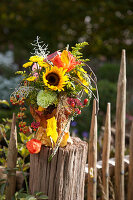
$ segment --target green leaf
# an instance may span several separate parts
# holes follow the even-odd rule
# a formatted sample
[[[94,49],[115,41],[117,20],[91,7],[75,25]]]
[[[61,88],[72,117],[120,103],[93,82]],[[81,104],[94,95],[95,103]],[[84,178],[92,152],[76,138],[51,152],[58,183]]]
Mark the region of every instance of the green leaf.
[[[12,200],[16,200],[16,198],[14,196],[10,199]]]
[[[38,197],[39,196],[45,194],[42,192],[35,192],[34,195]]]
[[[8,106],[10,106],[8,102],[9,101],[4,100],[0,100],[0,104],[4,104]]]
[[[10,128],[10,127],[7,123],[5,126],[5,129],[9,130]]]
[[[25,200],[37,200],[36,197],[32,196],[33,195],[28,195]]]
[[[19,193],[17,197],[20,198],[26,198],[28,196],[26,195],[30,195],[25,193],[20,193],[20,195]]]
[[[7,180],[5,179],[0,179],[0,182],[3,182]],[[0,183],[0,184],[1,184],[2,183]]]
[[[18,147],[18,151],[20,155],[24,158],[26,158],[29,154],[29,152],[24,144],[19,144]]]
[[[4,118],[2,118],[3,123],[4,122],[6,122],[8,121]]]
[[[7,170],[3,171],[3,174],[8,174],[9,172],[10,171],[5,171]]]
[[[43,199],[48,199],[48,196],[44,195],[40,195],[42,196],[39,196],[38,200],[39,198],[40,200]]]
[[[3,195],[5,190],[6,184],[7,183],[3,183],[0,187],[0,191],[1,195]]]
[[[25,134],[21,133],[20,134],[21,140],[25,145],[32,137],[33,139],[33,135],[35,134],[31,134],[31,135],[27,137]]]
[[[27,171],[28,168],[29,170],[30,164],[31,163],[28,163],[24,165],[23,170],[23,171]]]
[[[7,163],[6,162],[6,159],[4,158],[0,158],[0,162],[3,164]]]
[[[19,133],[21,138],[21,140],[24,144],[28,142],[28,138],[25,134],[21,133]]]

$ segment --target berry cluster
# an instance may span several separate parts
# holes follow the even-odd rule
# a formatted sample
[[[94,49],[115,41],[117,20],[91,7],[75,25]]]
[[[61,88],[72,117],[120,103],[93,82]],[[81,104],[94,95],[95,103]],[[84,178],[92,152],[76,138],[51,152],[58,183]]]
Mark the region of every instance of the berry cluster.
[[[78,115],[81,114],[81,108],[83,108],[83,104],[82,103],[79,99],[75,98],[68,98],[67,101],[70,106],[74,108],[74,110]]]
[[[25,134],[29,132],[30,131],[28,126],[27,126],[20,128],[20,132],[23,132]]]
[[[19,106],[20,112],[19,111],[17,115],[18,119],[22,120],[19,122],[20,133],[21,132],[23,132],[25,134],[29,132],[29,126],[26,126],[26,122],[23,121],[23,119],[25,116],[24,110],[25,111],[26,111],[26,107],[24,107],[24,98],[19,98],[19,95],[16,95],[16,97],[10,97],[10,101],[12,104],[13,105],[19,105],[20,107]]]
[[[20,107],[20,111],[26,111],[26,107]]]
[[[23,112],[19,112],[17,115],[18,118],[23,118],[25,116]]]
[[[21,128],[26,126],[26,122],[21,121],[20,123],[19,121],[19,128]]]
[[[36,132],[37,128],[40,126],[40,122],[35,122],[35,121],[31,123],[31,128],[34,129],[32,130]]]
[[[13,105],[22,105],[23,107],[24,103],[24,98],[19,99],[19,95],[15,96],[18,98],[12,97],[10,97],[10,101],[12,104]]]
[[[74,113],[75,111],[78,115],[81,114],[81,109],[87,105],[88,103],[88,99],[84,99],[84,104],[82,104],[82,103],[79,99],[75,98],[67,98],[67,101],[70,106],[74,109]]]

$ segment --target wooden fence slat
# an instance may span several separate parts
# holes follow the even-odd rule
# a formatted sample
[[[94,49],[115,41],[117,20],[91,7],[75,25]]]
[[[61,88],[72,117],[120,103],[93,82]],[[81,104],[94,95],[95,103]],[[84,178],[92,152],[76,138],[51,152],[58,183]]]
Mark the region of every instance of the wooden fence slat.
[[[102,162],[102,170],[103,184],[104,192],[106,199],[107,200],[109,199],[109,164],[110,148],[111,132],[111,119],[110,114],[111,116],[110,109],[110,103],[108,103],[107,106],[107,111],[106,116],[105,127],[104,136],[103,145]]]
[[[15,194],[16,186],[16,170],[14,168],[16,167],[17,155],[17,137],[16,124],[16,120],[15,113],[13,113],[13,117],[12,122],[11,131],[10,140],[8,148],[7,161],[7,167],[9,170],[8,174],[7,175],[7,181],[6,196],[6,200],[11,200],[13,195]]]
[[[97,170],[96,166],[97,162],[97,123],[96,106],[96,100],[93,100],[93,108],[91,124],[90,133],[89,144],[88,161],[88,200],[96,200],[96,196],[97,192],[96,193],[97,177]]]
[[[129,171],[128,186],[128,200],[132,200],[133,198],[133,121],[132,124],[130,135],[130,141],[129,154],[130,152],[129,159]]]
[[[124,160],[125,142],[125,123],[126,105],[126,61],[125,50],[122,50],[122,54],[121,61],[120,70],[117,88],[117,93],[116,112],[116,129],[115,148],[115,160],[116,164],[115,169],[115,199],[120,200],[124,200]]]

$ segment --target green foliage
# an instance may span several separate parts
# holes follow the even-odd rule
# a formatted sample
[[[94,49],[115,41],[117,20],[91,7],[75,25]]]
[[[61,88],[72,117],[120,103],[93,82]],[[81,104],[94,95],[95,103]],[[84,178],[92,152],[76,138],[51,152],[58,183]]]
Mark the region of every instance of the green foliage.
[[[133,48],[131,41],[132,41],[132,24],[133,26],[132,2],[131,0],[121,1],[120,0],[116,1],[115,0],[107,1],[102,0],[96,2],[92,0],[88,1],[59,1],[61,0],[51,1],[31,0],[27,1],[25,0],[20,2],[16,0],[12,0],[12,2],[4,1],[0,1],[0,35],[1,49],[9,47],[10,48],[14,47],[16,60],[20,63],[24,61],[19,61],[20,58],[24,58],[28,57],[27,52],[31,52],[30,44],[35,38],[38,34],[48,45],[52,52],[61,46],[64,47],[69,43],[71,47],[78,41],[88,41],[90,45],[87,49],[89,54],[93,55],[93,57],[97,55],[104,55],[109,57],[120,57],[120,53],[122,48],[124,48],[128,51],[128,55],[131,56]]]
[[[0,196],[1,198],[1,194],[3,197],[4,193],[6,186],[6,179],[0,179]],[[1,200],[3,200],[5,198],[1,199],[0,197]]]
[[[83,53],[80,52],[80,51],[84,46],[88,45],[88,42],[81,42],[83,43],[78,43],[74,46],[76,47],[72,47],[72,54],[79,60],[83,62],[86,62],[90,60],[88,59],[83,59]]]
[[[26,102],[29,106],[31,104],[35,106],[37,106],[37,97],[38,91],[36,90],[34,90],[30,92],[27,99],[26,98]]]
[[[29,152],[25,145],[26,144],[18,144],[18,153],[24,158],[26,158],[29,154]]]
[[[116,83],[118,81],[118,77],[120,68],[120,65],[109,63],[105,63],[103,66],[99,67],[97,75],[98,79],[102,80],[105,79],[113,83]]]
[[[7,139],[7,134],[10,129],[11,120],[7,118],[5,119],[6,118],[2,118],[2,123],[0,123],[0,134],[1,132],[0,138],[0,140],[2,136],[3,137],[8,147],[8,143],[9,143]]]
[[[103,111],[105,114],[106,112],[107,103],[110,102],[111,104],[111,111],[112,115],[115,114],[116,102],[117,87],[116,83],[113,83],[107,80],[100,80],[98,83],[99,94],[100,98],[100,111]]]
[[[44,194],[43,192],[37,192],[33,195],[28,194],[30,193],[25,193],[23,189],[21,189],[21,190],[15,193],[15,195],[12,200],[40,200],[47,199],[49,198],[45,195]]]
[[[19,133],[21,138],[22,143],[25,144],[31,139],[33,138],[33,134],[31,134],[28,136],[27,136],[23,133]]]

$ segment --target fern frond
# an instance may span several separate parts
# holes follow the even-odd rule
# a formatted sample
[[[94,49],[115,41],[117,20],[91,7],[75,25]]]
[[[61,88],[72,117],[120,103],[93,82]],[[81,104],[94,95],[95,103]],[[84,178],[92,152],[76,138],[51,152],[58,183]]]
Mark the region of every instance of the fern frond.
[[[81,49],[87,45],[89,45],[88,42],[83,42],[81,43],[77,43],[74,48],[73,46],[72,49],[71,53],[72,53],[74,57],[76,57],[77,60],[82,62],[86,62],[90,60],[88,59],[83,59],[83,53],[79,51],[81,50]]]

